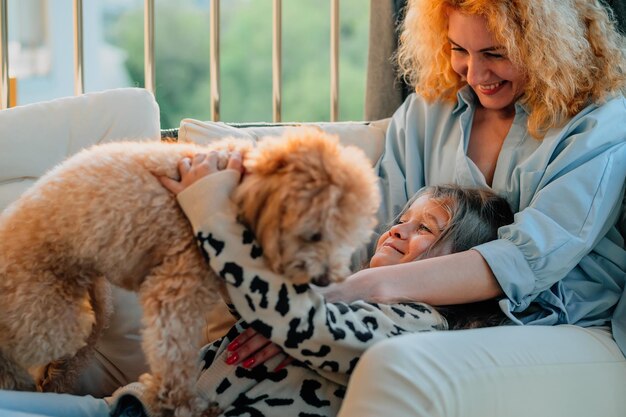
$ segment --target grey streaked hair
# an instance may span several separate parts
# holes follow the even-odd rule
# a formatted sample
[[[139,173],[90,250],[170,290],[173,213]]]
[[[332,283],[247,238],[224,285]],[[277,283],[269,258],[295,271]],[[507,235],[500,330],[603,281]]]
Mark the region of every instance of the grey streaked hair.
[[[490,190],[485,188],[470,188],[447,184],[425,187],[419,190],[407,203],[401,212],[394,220],[395,225],[415,200],[425,195],[438,202],[451,218],[435,242],[423,257],[432,257],[447,253],[454,253],[468,250],[477,245],[496,239],[498,228],[513,222],[513,214],[509,205],[506,200]]]
[[[514,218],[512,211],[507,201],[490,190],[485,188],[466,188],[455,185],[440,185],[422,188],[410,199],[403,210],[395,219],[396,224],[413,202],[420,197],[426,195],[440,203],[442,208],[449,214],[450,220],[431,247],[421,258],[433,257],[449,253],[461,252],[497,238],[497,233],[499,228],[513,222]],[[450,330],[496,326],[505,323],[507,319],[500,309],[496,300],[486,300],[480,302],[448,306],[438,306],[437,310],[446,318]]]

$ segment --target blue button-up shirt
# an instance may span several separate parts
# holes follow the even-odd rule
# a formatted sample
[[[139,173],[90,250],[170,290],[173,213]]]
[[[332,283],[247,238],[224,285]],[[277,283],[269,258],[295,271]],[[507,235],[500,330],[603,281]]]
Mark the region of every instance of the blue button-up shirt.
[[[528,111],[518,102],[514,120],[501,149],[490,188],[507,200],[516,214],[514,224],[500,228],[497,240],[476,247],[489,265],[506,296],[500,303],[504,312],[516,323],[552,325],[566,323],[588,326],[613,325],[613,333],[622,350],[626,353],[626,298],[623,294],[626,282],[626,254],[624,240],[615,227],[622,205],[626,175],[626,98],[618,96],[601,105],[590,105],[561,128],[549,130],[543,140],[535,140],[526,130]],[[383,192],[383,203],[379,214],[381,222],[388,224],[414,193],[424,186],[451,183],[467,186],[488,186],[482,173],[466,154],[477,98],[467,86],[459,92],[457,103],[428,103],[413,93],[393,116],[387,133],[384,153],[377,165]]]

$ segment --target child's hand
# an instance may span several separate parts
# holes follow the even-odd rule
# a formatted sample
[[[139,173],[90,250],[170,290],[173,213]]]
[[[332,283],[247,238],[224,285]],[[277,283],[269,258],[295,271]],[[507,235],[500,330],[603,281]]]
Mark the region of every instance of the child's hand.
[[[229,354],[225,362],[230,365],[237,365],[241,363],[244,368],[252,368],[265,362],[278,354],[283,352],[282,348],[260,334],[251,328],[247,328],[228,345]],[[288,356],[274,370],[275,372],[283,368],[294,360]]]
[[[157,177],[164,187],[174,194],[177,195],[197,181],[211,174],[219,171],[219,157],[217,151],[212,151],[207,154],[200,153],[191,158],[186,157],[180,160],[178,164],[178,168],[181,179],[179,181],[163,176]],[[243,173],[242,157],[240,153],[235,151],[229,155],[228,161],[225,169],[232,169],[237,171]]]

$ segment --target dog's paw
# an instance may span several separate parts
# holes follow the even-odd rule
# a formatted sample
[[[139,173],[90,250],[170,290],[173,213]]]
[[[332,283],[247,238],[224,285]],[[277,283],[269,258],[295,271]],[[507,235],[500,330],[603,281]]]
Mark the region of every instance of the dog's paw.
[[[37,391],[43,392],[66,393],[71,391],[73,383],[73,373],[68,371],[67,361],[63,359],[59,360],[53,361],[44,367],[37,382]]]
[[[169,387],[162,383],[162,379],[151,374],[144,374],[139,377],[139,381],[144,385],[145,389],[143,395],[151,414],[160,416],[191,417],[204,417],[205,413],[211,410],[208,401],[178,388]],[[206,414],[207,416],[218,415],[216,414]]]
[[[188,403],[177,406],[174,412],[174,417],[216,417],[220,415],[222,411],[217,405],[216,403],[210,403],[206,400],[199,397],[190,400]]]
[[[146,373],[139,376],[139,382],[144,386],[144,390],[142,394],[144,403],[144,405],[148,408],[149,414],[161,416],[167,415],[171,415],[173,410],[173,406],[165,401],[166,397],[161,391],[162,386],[157,378],[150,374]]]
[[[203,408],[204,411],[201,413],[201,417],[216,417],[220,416],[223,412],[223,408],[222,410],[217,403],[213,402],[214,403],[207,403],[206,407]]]

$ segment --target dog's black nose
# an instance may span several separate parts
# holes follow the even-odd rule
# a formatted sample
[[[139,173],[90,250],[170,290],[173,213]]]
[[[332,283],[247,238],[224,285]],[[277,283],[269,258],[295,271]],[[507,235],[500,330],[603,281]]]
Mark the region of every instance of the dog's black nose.
[[[313,278],[312,283],[320,287],[324,287],[329,285],[330,283],[330,279],[327,273]]]

